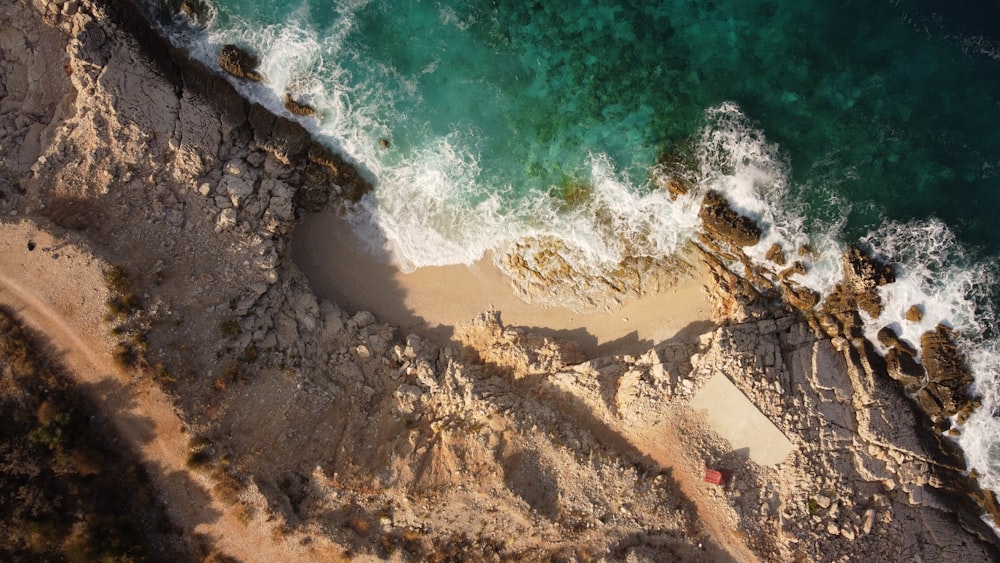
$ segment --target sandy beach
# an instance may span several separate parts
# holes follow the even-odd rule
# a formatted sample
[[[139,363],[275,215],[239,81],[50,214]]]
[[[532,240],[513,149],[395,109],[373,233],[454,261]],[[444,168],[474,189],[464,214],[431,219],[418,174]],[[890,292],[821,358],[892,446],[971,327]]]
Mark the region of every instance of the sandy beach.
[[[743,249],[759,239],[760,229],[717,194],[703,197],[700,258],[673,288],[626,301],[613,311],[578,311],[523,302],[488,255],[474,264],[401,271],[384,256],[371,255],[338,212],[358,173],[315,142],[298,122],[243,99],[226,81],[163,44],[131,4],[70,2],[16,2],[0,14],[0,74],[8,77],[0,106],[0,299],[82,388],[90,389],[111,445],[137,453],[193,561],[852,561],[876,552],[885,560],[996,560],[999,549],[977,503],[991,503],[943,440],[942,430],[893,381],[920,381],[939,394],[926,398],[940,424],[956,413],[934,402],[965,383],[961,375],[926,371],[899,342],[884,362],[857,332],[858,307],[874,303],[886,266],[858,252],[844,254],[844,283],[826,300],[767,268],[753,266]],[[37,549],[26,560],[63,558],[68,539],[37,546],[12,533],[0,550]],[[920,353],[938,366],[961,366],[944,330]],[[15,415],[45,425],[40,407]],[[82,522],[65,528],[67,538],[79,536]],[[457,336],[469,355],[446,343]]]
[[[669,339],[692,339],[714,327],[705,287],[705,269],[699,266],[692,275],[683,277],[677,286],[662,292],[625,300],[619,309],[612,311],[596,310],[580,312],[560,307],[548,307],[527,303],[516,296],[508,281],[487,256],[474,264],[421,268],[409,273],[402,272],[385,256],[380,257],[368,252],[346,221],[333,210],[306,216],[293,232],[292,258],[306,276],[318,297],[328,299],[352,311],[367,310],[404,331],[451,339],[455,327],[471,321],[478,313],[492,309],[499,310],[506,325],[528,327],[532,333],[578,342],[589,358],[614,353],[636,353]]]

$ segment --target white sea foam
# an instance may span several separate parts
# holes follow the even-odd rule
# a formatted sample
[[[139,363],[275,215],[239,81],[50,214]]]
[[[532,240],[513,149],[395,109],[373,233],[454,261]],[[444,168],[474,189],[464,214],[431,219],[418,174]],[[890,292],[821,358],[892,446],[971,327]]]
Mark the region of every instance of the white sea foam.
[[[762,229],[761,242],[743,250],[762,267],[775,272],[780,268],[764,258],[771,245],[778,244],[794,259],[802,261],[807,267],[807,274],[795,276],[796,281],[823,294],[828,293],[840,278],[842,245],[836,238],[839,228],[838,222],[811,240],[804,223],[805,210],[803,204],[788,193],[789,168],[776,145],[767,142],[763,132],[756,128],[733,102],[706,110],[706,123],[698,140],[699,182],[701,189],[714,189],[724,194],[734,209],[755,220]],[[813,250],[801,256],[796,256],[798,249],[807,247]]]
[[[885,312],[876,321],[866,318],[865,335],[878,345],[875,335],[881,327],[888,326],[919,350],[920,335],[941,323],[953,329],[974,378],[973,393],[982,398],[983,404],[966,423],[959,441],[966,454],[968,464],[982,475],[982,484],[996,492],[1000,487],[1000,420],[993,415],[1000,411],[1000,341],[995,334],[996,320],[993,307],[993,293],[998,274],[995,263],[973,260],[944,223],[936,219],[907,223],[887,222],[862,239],[877,253],[895,264],[898,280],[879,289]],[[922,309],[924,315],[918,323],[905,320],[905,311],[914,304]]]
[[[284,93],[290,90],[318,109],[320,118],[301,121],[313,133],[365,169],[378,188],[355,208],[350,220],[376,245],[387,247],[402,268],[473,262],[492,250],[501,256],[521,240],[555,236],[565,244],[561,255],[581,271],[612,270],[627,256],[664,256],[673,253],[697,231],[699,195],[709,188],[722,192],[734,208],[756,220],[763,230],[761,242],[745,250],[761,267],[778,270],[763,257],[772,244],[780,244],[791,257],[804,262],[809,272],[795,280],[826,295],[841,277],[842,242],[837,238],[848,207],[841,202],[830,202],[843,213],[810,237],[805,224],[806,208],[788,189],[788,165],[777,148],[730,102],[706,111],[705,125],[696,141],[697,168],[695,192],[672,202],[666,193],[624,173],[604,154],[589,157],[590,200],[571,209],[544,193],[516,199],[512,185],[483,185],[476,131],[453,131],[420,145],[379,152],[379,139],[388,137],[393,116],[422,100],[416,84],[390,91],[381,82],[405,83],[404,77],[348,47],[345,38],[353,31],[355,11],[368,2],[338,2],[336,24],[321,33],[293,20],[272,26],[230,25],[225,30],[208,23],[206,35],[177,35],[205,63],[214,67],[219,45],[232,42],[249,45],[260,54],[264,84],[234,83],[243,94],[290,118],[283,106]],[[954,327],[976,378],[975,390],[985,405],[968,420],[960,441],[971,465],[983,475],[984,486],[1000,491],[1000,420],[992,415],[1000,410],[998,375],[1000,344],[991,334],[994,326],[989,291],[996,275],[992,267],[970,261],[943,222],[933,220],[910,224],[886,223],[862,241],[899,265],[898,281],[881,289],[886,312],[877,322],[867,318],[866,331],[871,340],[879,328],[888,325],[916,347],[921,333],[941,323]],[[349,63],[376,70],[366,82],[355,81]],[[906,321],[903,315],[912,304],[922,307],[925,317],[918,323]],[[807,244],[813,250],[799,257],[796,251]]]

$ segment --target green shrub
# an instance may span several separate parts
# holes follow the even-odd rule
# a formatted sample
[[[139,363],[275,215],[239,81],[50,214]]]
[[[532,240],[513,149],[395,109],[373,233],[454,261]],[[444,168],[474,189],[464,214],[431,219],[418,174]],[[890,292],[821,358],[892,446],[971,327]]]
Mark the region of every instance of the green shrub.
[[[112,317],[117,317],[122,318],[127,317],[141,309],[141,306],[137,297],[134,293],[127,293],[114,296],[108,299],[107,304],[108,310]]]
[[[239,323],[234,319],[228,319],[220,322],[220,329],[223,335],[232,337],[238,335],[240,331]]]
[[[114,293],[123,294],[128,292],[130,288],[130,277],[124,266],[119,265],[115,265],[103,271],[103,275],[105,283],[108,289]]]

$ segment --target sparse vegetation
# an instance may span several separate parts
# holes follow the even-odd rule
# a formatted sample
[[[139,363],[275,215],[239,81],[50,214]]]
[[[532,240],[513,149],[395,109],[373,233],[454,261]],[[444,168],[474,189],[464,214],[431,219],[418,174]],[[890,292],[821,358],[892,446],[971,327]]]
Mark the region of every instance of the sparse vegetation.
[[[220,323],[220,329],[223,335],[228,337],[232,337],[238,335],[240,331],[239,323],[234,319],[226,319]]]
[[[125,318],[141,310],[141,306],[137,297],[132,293],[126,293],[112,296],[107,300],[107,305],[109,316],[108,321],[117,318]]]
[[[186,466],[190,469],[198,469],[209,465],[212,460],[211,454],[206,450],[194,450],[189,453],[186,462]]]
[[[121,367],[125,369],[132,368],[137,365],[139,358],[135,349],[127,343],[123,342],[118,342],[113,352],[113,356],[116,362]]]
[[[179,534],[169,522],[144,471],[124,452],[111,449],[112,437],[91,425],[93,407],[61,372],[61,368],[41,351],[33,337],[21,328],[7,311],[0,309],[0,373],[4,373],[0,387],[0,420],[4,420],[4,431],[0,435],[0,540],[0,561],[54,560],[89,561],[192,560],[192,554],[183,551]]]
[[[259,350],[255,345],[251,344],[244,351],[241,356],[241,359],[246,363],[253,363],[258,359],[259,355]]]
[[[128,273],[124,266],[120,265],[116,265],[108,268],[103,271],[103,275],[105,283],[109,291],[118,294],[125,294],[129,292],[131,287],[131,281]]]
[[[221,373],[227,382],[234,383],[244,382],[246,378],[245,373],[240,365],[234,361],[231,362],[226,364]]]

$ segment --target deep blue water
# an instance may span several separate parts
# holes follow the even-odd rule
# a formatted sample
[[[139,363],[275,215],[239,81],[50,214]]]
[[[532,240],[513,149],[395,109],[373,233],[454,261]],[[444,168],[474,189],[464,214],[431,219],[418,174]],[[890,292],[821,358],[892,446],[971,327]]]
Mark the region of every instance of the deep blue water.
[[[1000,426],[990,413],[999,406],[995,287],[1000,235],[995,227],[1000,194],[1000,3],[968,0],[879,0],[830,2],[729,0],[676,2],[597,1],[209,0],[208,18],[196,26],[178,18],[168,24],[172,37],[212,66],[221,43],[236,43],[261,56],[264,84],[239,86],[246,94],[281,112],[285,91],[319,109],[319,119],[305,122],[319,137],[370,171],[377,190],[354,212],[357,225],[380,234],[403,268],[475,261],[486,252],[531,254],[556,239],[561,257],[579,271],[612,271],[625,257],[668,255],[689,237],[697,225],[695,198],[672,202],[649,179],[662,154],[681,165],[668,170],[692,180],[697,192],[714,187],[765,226],[765,240],[750,253],[758,257],[775,241],[791,249],[808,240],[818,252],[801,282],[824,291],[835,279],[842,245],[860,241],[901,264],[900,281],[886,289],[887,315],[868,325],[870,333],[889,323],[912,342],[940,321],[958,329],[986,406],[969,423],[961,443],[990,486],[1000,486]],[[914,303],[925,308],[923,323],[904,322],[902,312]]]

